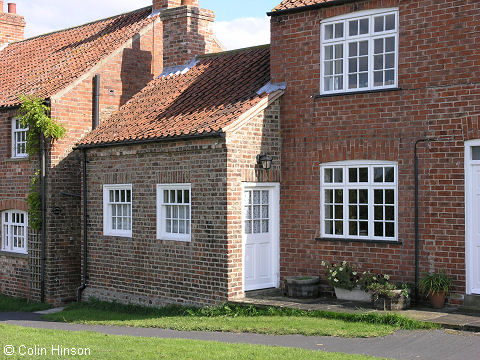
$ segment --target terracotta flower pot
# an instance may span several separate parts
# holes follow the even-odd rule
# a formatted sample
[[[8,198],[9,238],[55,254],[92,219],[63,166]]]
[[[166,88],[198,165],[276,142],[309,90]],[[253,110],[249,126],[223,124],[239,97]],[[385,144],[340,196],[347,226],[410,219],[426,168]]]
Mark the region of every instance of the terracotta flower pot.
[[[431,294],[429,297],[432,305],[434,309],[440,309],[444,307],[446,295],[443,291],[442,293]]]

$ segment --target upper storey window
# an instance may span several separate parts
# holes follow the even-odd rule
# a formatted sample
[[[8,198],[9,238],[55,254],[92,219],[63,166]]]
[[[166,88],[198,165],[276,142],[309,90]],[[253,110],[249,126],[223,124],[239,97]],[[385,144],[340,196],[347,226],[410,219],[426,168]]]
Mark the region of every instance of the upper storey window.
[[[321,59],[322,65],[321,74],[321,94],[325,94],[393,88],[398,86],[398,9],[381,9],[383,10],[363,11],[324,20],[321,25],[322,42]]]
[[[27,150],[27,137],[28,127],[23,127],[19,119],[14,118],[12,121],[12,158],[24,158],[28,157]]]

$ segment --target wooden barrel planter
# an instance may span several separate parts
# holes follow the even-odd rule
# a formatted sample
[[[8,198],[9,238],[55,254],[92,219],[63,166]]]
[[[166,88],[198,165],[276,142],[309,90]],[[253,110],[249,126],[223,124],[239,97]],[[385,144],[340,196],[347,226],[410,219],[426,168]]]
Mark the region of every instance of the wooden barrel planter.
[[[298,276],[295,277],[287,277],[286,280],[287,296],[294,298],[317,298],[319,294],[319,289],[320,277]]]

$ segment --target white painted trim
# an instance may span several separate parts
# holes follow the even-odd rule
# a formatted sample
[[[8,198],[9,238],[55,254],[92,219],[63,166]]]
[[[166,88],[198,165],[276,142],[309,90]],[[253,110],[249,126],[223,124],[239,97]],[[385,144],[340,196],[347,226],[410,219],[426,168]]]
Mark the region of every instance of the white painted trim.
[[[190,183],[176,183],[172,184],[157,184],[156,208],[157,212],[157,217],[156,221],[157,225],[157,240],[162,240],[184,242],[191,242],[192,226],[192,192]],[[165,232],[163,226],[163,191],[168,189],[169,190],[189,190],[189,194],[190,198],[189,200],[190,226],[190,233],[186,235],[184,234],[178,234],[178,235]]]
[[[133,190],[131,184],[107,184],[103,186],[103,236],[110,236],[132,238],[133,236],[133,218],[134,220],[133,211],[134,210],[133,203]],[[108,205],[109,191],[112,190],[131,190],[131,230],[114,230],[112,229],[110,209]]]
[[[360,18],[368,16],[376,15],[380,15],[384,13],[394,12],[395,11],[399,11],[399,7],[394,7],[390,8],[387,8],[370,10],[366,10],[354,12],[348,14],[336,16],[321,20],[321,25],[339,21],[340,20],[351,20],[356,18]]]
[[[1,218],[0,223],[1,227],[1,231],[0,231],[2,235],[0,241],[0,247],[1,251],[10,253],[28,255],[28,212],[20,210],[13,209],[9,209],[4,211],[0,213]],[[24,220],[25,220],[23,225],[24,229],[24,240],[25,246],[22,248],[13,248],[13,239],[10,237],[11,233],[8,233],[9,237],[9,247],[7,248],[4,241],[3,227],[6,225],[9,227],[9,232],[11,226],[19,226],[18,224],[14,224],[11,220],[11,216],[16,213],[24,215]],[[6,224],[4,221],[4,214],[9,214],[9,220]]]
[[[364,160],[358,160],[354,161],[345,161],[320,164],[320,236],[324,238],[358,240],[373,240],[389,241],[393,243],[398,242],[399,236],[399,231],[398,226],[399,222],[398,183],[398,163],[390,161]],[[374,189],[393,189],[395,192],[394,217],[395,231],[394,238],[374,236],[374,228]],[[357,236],[349,235],[348,226],[349,221],[348,214],[348,189],[367,189],[369,194],[368,197],[368,210],[369,214],[368,221],[369,232],[373,232],[367,236]],[[343,221],[343,235],[326,234],[325,227],[325,216],[324,212],[325,198],[325,189],[343,189],[343,219],[337,219]],[[394,167],[395,174],[393,183],[374,183],[374,166],[385,167]],[[363,167],[361,166],[369,167],[369,181],[365,183],[350,183],[348,179],[348,169],[352,168]],[[343,169],[343,181],[340,183],[325,183],[324,178],[324,168]]]
[[[272,212],[274,215],[274,219],[272,216],[272,228],[274,232],[272,235],[273,239],[272,263],[275,283],[271,285],[275,288],[280,288],[280,183],[261,183],[243,182],[241,185],[241,215],[242,247],[242,292],[249,291],[245,286],[245,255],[246,239],[245,228],[244,209],[245,205],[244,200],[244,192],[248,189],[263,188],[272,190],[275,200],[272,199]]]
[[[471,181],[472,177],[472,165],[476,165],[480,164],[480,161],[476,161],[472,160],[472,153],[471,148],[474,146],[480,146],[480,139],[475,140],[465,141],[465,157],[464,161],[465,183],[465,251],[466,261],[465,265],[466,271],[466,294],[473,294],[473,286],[472,281],[473,275],[472,273],[475,269],[472,256],[473,248],[473,244],[471,238],[472,219],[470,217],[473,207],[471,194],[472,190],[472,185]]]
[[[28,133],[29,127],[20,129],[19,130],[16,126],[16,121],[19,119],[15,118],[12,118],[11,123],[11,158],[14,159],[21,159],[28,158],[28,154],[26,152],[21,154],[17,154],[16,151],[16,147],[17,143],[16,136],[17,133],[24,132]],[[25,145],[26,147],[26,142]]]
[[[386,90],[398,87],[399,61],[399,34],[400,28],[398,8],[390,8],[386,9],[381,9],[356,12],[327,19],[321,21],[320,61],[320,94],[324,95],[348,93],[353,92],[362,92],[376,90]],[[394,85],[374,86],[374,53],[373,44],[375,39],[383,38],[395,36],[395,48]],[[349,41],[361,41],[368,40],[369,47],[368,54],[368,87],[348,89],[348,62],[349,58],[348,53],[348,45]],[[325,46],[336,44],[343,44],[343,72],[341,76],[343,76],[343,89],[324,91],[325,85],[324,73],[325,69]],[[396,29],[375,33],[374,28],[374,16],[394,14],[396,22]],[[348,22],[355,19],[368,18],[370,19],[369,24],[370,29],[368,34],[348,36]],[[344,37],[324,40],[325,26],[336,23],[343,23],[344,33]],[[340,76],[338,75],[333,74],[333,76]]]

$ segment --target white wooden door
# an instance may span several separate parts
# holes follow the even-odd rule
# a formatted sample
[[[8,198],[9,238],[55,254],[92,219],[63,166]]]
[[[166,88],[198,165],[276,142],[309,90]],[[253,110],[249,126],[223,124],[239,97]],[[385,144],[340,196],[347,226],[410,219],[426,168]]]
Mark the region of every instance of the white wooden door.
[[[479,146],[468,146],[466,153],[466,256],[467,262],[466,266],[467,270],[467,294],[480,294],[480,143]]]
[[[243,204],[244,261],[244,290],[246,291],[278,287],[279,269],[278,232],[278,220],[279,208],[278,189],[274,186],[263,186],[260,184],[244,187]]]

